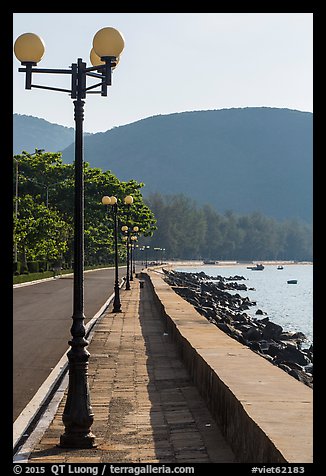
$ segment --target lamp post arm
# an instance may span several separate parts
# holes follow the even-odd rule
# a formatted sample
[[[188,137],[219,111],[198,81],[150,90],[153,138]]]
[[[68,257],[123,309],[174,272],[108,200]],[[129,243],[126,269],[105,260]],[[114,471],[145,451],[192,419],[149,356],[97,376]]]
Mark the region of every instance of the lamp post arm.
[[[113,204],[114,226],[114,235],[115,257],[115,276],[114,293],[113,312],[121,312],[121,307],[119,285],[118,259],[118,226],[117,213],[118,209],[117,204]]]
[[[32,74],[33,73],[41,73],[60,74],[71,74],[71,69],[63,69],[43,68],[35,68],[31,67]],[[27,65],[25,68],[18,68],[18,71],[21,72],[27,72],[29,68]]]
[[[78,59],[78,62],[71,65],[70,69],[42,68],[33,67],[32,63],[22,63],[26,66],[18,69],[19,72],[24,72],[26,75],[25,89],[30,89],[34,88],[69,93],[73,99],[77,99],[77,92],[82,93],[82,97],[86,98],[86,92],[96,93],[92,90],[101,86],[101,91],[95,91],[107,97],[107,86],[111,85],[112,81],[112,67],[115,66],[116,57],[105,57],[105,64],[90,67],[86,68],[86,63],[83,63],[81,59]],[[47,74],[58,74],[71,75],[71,89],[32,84],[32,73]],[[86,87],[86,76],[101,79],[100,83]]]

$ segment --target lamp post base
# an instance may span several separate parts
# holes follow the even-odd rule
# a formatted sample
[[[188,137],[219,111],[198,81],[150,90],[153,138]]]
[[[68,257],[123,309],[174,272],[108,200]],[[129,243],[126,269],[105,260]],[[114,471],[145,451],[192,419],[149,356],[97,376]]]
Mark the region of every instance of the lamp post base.
[[[77,448],[86,449],[93,448],[97,447],[95,435],[89,431],[88,435],[75,433],[68,434],[64,433],[60,438],[60,442],[57,447],[64,448]]]
[[[122,312],[121,307],[117,307],[116,309],[115,306],[112,310],[113,313],[120,312]]]
[[[77,334],[83,334],[85,331],[82,319],[75,316],[71,332],[74,337],[69,343],[72,349],[67,354],[69,362],[69,379],[67,396],[62,418],[65,429],[64,433],[60,437],[60,447],[67,448],[92,448],[96,446],[95,441],[95,437],[91,430],[94,415],[91,407],[88,382],[88,361],[90,354],[85,348],[88,342],[85,338],[81,336],[77,337]]]

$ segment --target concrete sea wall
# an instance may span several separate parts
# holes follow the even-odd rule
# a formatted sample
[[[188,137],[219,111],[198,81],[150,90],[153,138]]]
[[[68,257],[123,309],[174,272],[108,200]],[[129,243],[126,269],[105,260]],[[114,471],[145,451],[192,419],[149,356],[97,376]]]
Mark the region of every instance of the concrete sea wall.
[[[174,292],[172,288],[164,281],[163,274],[155,270],[149,270],[142,274],[146,286],[151,286],[167,332],[177,345],[182,359],[214,417],[221,427],[239,461],[249,463],[308,463],[313,461],[313,390],[300,382],[235,340],[230,337],[197,312],[194,307]]]

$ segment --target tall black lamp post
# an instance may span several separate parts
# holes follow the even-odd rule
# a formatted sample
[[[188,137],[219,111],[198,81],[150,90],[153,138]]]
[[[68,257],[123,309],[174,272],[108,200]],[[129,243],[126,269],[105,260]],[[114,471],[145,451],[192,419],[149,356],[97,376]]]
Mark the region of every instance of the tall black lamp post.
[[[102,199],[102,203],[105,205],[111,205],[113,210],[114,230],[114,235],[115,257],[115,276],[114,293],[113,312],[122,312],[121,309],[120,295],[119,284],[118,258],[118,232],[117,213],[118,211],[117,198],[113,196],[112,197],[104,196]]]
[[[127,264],[126,273],[126,290],[130,290],[131,289],[130,284],[130,272],[129,274],[130,266],[130,236],[128,226],[125,225],[121,227],[121,229],[124,234],[122,238],[123,242],[124,240],[126,244],[127,257],[126,255],[126,266]]]
[[[137,234],[139,230],[139,226],[135,226],[132,228],[132,232],[136,234],[133,235],[131,235],[129,240],[130,242],[130,280],[133,281],[133,275],[135,267],[134,264],[134,258],[133,254],[134,246],[135,241],[137,241],[137,238],[136,233]]]
[[[67,399],[62,419],[65,426],[65,432],[60,438],[60,446],[70,448],[90,448],[96,446],[95,437],[91,431],[94,415],[91,407],[88,383],[88,362],[90,354],[86,349],[88,342],[85,338],[84,311],[84,185],[83,162],[83,136],[84,100],[88,93],[97,93],[107,97],[107,86],[111,86],[111,73],[119,61],[119,57],[124,47],[124,39],[119,31],[111,27],[106,27],[96,33],[93,40],[93,47],[90,57],[93,66],[88,68],[81,58],[68,69],[49,69],[35,67],[44,55],[45,47],[42,39],[33,33],[24,33],[15,40],[14,51],[17,58],[24,67],[17,70],[25,73],[25,89],[36,88],[68,93],[74,101],[75,137],[75,186],[74,209],[74,276],[73,299],[73,323],[71,329],[72,338],[69,342],[71,348],[67,355],[69,362],[69,379]],[[67,89],[32,84],[32,73],[68,75],[71,79],[71,87]],[[87,78],[93,78],[98,81],[87,87]]]
[[[151,247],[148,245],[146,246],[145,247],[145,266],[147,269],[148,265],[148,253],[147,255],[148,249]]]
[[[130,283],[129,268],[130,260],[129,247],[130,241],[129,237],[130,237],[128,226],[124,225],[121,229],[125,234],[126,232],[126,236],[123,237],[124,241],[126,241],[127,255],[127,260],[126,258],[127,263],[126,280],[126,290],[130,290]],[[124,198],[124,204],[128,206],[127,213],[127,222],[129,221],[130,207],[133,203],[133,196],[129,195]]]
[[[113,312],[121,312],[120,291],[119,286],[118,263],[118,199],[114,196],[104,196],[102,199],[102,203],[105,205],[111,205],[113,209],[114,225],[114,232],[115,254],[115,278],[114,293]],[[129,217],[129,208],[133,202],[133,197],[129,195],[124,198],[124,203],[128,208],[127,214]],[[127,270],[126,285],[126,289],[130,289],[130,285],[129,281],[128,270],[129,261],[128,248],[127,250]],[[128,230],[128,226],[123,226],[122,229],[124,232]]]

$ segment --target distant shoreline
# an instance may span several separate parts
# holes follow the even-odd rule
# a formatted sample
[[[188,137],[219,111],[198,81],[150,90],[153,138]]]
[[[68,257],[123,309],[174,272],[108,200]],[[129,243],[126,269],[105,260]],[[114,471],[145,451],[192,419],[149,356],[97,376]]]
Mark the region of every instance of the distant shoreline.
[[[173,266],[181,266],[204,267],[224,267],[228,266],[232,267],[237,266],[243,266],[247,265],[260,263],[267,266],[270,265],[287,265],[285,266],[292,265],[313,265],[313,261],[292,261],[294,260],[289,261],[279,260],[271,261],[273,260],[251,261],[218,261],[214,264],[204,264],[202,260],[181,260],[179,261],[169,261],[164,265]]]

